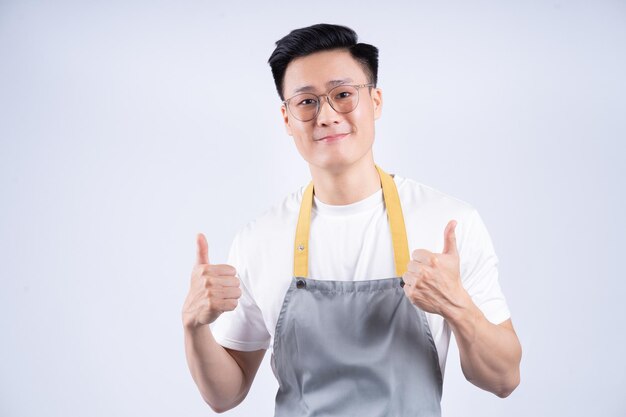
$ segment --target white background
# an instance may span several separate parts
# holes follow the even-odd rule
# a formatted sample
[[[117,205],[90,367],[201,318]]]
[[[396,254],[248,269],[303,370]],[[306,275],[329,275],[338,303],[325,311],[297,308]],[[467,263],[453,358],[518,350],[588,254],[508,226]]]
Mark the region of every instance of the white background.
[[[195,233],[207,234],[211,262],[224,263],[235,231],[311,179],[308,167],[283,129],[278,102],[267,60],[276,41],[292,29],[320,22],[345,24],[380,49],[379,85],[385,96],[374,147],[375,160],[384,170],[412,178],[475,205],[490,231],[500,262],[500,278],[523,349],[521,386],[504,401],[463,380],[455,345],[450,350],[444,388],[443,416],[625,416],[626,400],[624,245],[626,105],[626,5],[625,1],[340,2],[334,1],[255,3],[192,1],[80,2],[0,1],[0,416],[213,416],[194,385],[185,361],[180,313],[195,256]],[[266,356],[247,399],[227,416],[272,415],[277,386]]]

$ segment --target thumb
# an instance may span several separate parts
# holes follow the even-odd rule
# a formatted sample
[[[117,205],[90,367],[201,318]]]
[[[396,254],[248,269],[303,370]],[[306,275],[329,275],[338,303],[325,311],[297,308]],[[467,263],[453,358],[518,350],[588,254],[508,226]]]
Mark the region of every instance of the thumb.
[[[456,238],[455,229],[457,224],[456,220],[451,220],[447,225],[444,234],[444,245],[443,254],[458,254],[456,242]]]
[[[197,233],[197,254],[196,263],[197,265],[204,264],[209,264],[208,249],[208,244],[205,237],[203,233]]]

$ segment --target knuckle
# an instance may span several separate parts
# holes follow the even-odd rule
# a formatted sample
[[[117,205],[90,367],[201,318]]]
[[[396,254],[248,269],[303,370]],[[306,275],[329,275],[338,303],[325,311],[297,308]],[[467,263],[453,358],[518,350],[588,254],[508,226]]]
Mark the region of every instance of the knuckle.
[[[421,276],[417,276],[413,281],[413,287],[420,287],[422,285],[423,281],[423,277],[420,275]]]
[[[236,269],[232,266],[227,264],[216,264],[211,266],[215,275],[226,276],[233,276],[237,273]]]

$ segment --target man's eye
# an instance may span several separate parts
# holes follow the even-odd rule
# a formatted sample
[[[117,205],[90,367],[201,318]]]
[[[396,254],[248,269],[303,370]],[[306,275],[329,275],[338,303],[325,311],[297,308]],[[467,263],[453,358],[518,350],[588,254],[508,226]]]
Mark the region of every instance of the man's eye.
[[[341,91],[343,92],[339,92],[336,96],[335,94],[335,99],[341,100],[342,99],[346,99],[350,97],[351,95],[352,94],[348,91]]]
[[[308,106],[313,106],[316,104],[316,100],[314,99],[309,98],[302,100],[297,103],[297,106],[301,107]]]

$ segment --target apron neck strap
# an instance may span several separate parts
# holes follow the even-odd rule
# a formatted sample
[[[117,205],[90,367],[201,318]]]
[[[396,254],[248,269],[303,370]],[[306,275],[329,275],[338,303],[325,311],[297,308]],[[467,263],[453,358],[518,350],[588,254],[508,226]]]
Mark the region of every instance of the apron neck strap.
[[[396,271],[396,276],[401,277],[406,272],[409,259],[409,253],[407,235],[399,197],[396,185],[392,177],[375,164],[380,177],[384,200],[390,225]],[[304,191],[297,225],[294,252],[294,277],[308,278],[308,246],[314,190],[312,180]]]

